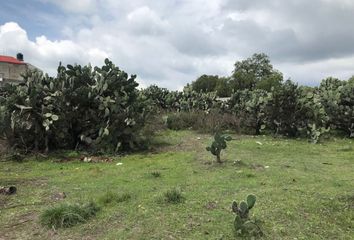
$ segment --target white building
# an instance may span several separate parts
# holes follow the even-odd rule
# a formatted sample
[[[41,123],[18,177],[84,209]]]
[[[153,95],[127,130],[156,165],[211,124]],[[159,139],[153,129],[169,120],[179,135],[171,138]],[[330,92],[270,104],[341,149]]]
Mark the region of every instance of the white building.
[[[37,68],[32,65],[24,62],[23,55],[19,52],[16,57],[16,58],[9,56],[0,55],[0,86],[4,84],[5,83],[14,83],[14,84],[18,83],[23,80],[23,79],[22,75],[28,70],[36,69]]]

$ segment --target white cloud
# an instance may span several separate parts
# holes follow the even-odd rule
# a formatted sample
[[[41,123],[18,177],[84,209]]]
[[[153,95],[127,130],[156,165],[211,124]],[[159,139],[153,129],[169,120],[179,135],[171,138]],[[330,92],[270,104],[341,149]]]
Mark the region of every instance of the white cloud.
[[[65,64],[74,63],[87,64],[91,62],[93,64],[102,64],[104,58],[108,56],[104,51],[93,47],[91,48],[84,48],[79,44],[69,40],[63,40],[53,41],[49,40],[44,36],[39,36],[33,41],[29,40],[26,31],[20,27],[17,23],[10,22],[0,26],[0,46],[6,46],[6,53],[15,56],[17,52],[21,52],[24,54],[25,60],[49,73],[49,74],[54,75],[59,62],[61,61]]]
[[[168,22],[163,20],[152,10],[148,7],[147,6],[143,6],[136,9],[127,14],[127,23],[130,28],[133,32],[133,33],[138,35],[143,34],[152,35],[161,33],[169,27]]]
[[[13,22],[0,24],[0,49],[12,55],[23,51],[26,60],[54,75],[59,60],[66,64],[71,63],[102,65],[104,58],[108,57],[122,69],[131,74],[137,74],[139,82],[144,86],[155,84],[173,89],[179,89],[185,84],[194,80],[202,74],[215,74],[226,76],[231,74],[234,62],[247,57],[256,52],[265,52],[269,55],[275,67],[294,80],[306,84],[314,84],[326,76],[333,75],[344,79],[353,74],[354,57],[354,35],[350,24],[354,18],[354,6],[350,0],[312,0],[285,1],[275,0],[266,1],[260,0],[213,0],[209,1],[197,0],[190,1],[102,0],[86,0],[82,1],[70,0],[59,1],[49,0],[38,0],[61,10],[60,20],[52,29],[61,35],[53,37],[47,35],[28,38],[26,31],[32,31],[29,27],[24,28]],[[46,13],[46,17],[55,19],[56,15]]]

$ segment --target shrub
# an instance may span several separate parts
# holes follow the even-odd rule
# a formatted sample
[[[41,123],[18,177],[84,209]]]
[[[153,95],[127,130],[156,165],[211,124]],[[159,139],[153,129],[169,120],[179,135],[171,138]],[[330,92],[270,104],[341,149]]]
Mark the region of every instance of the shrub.
[[[168,115],[166,122],[168,128],[174,130],[180,130],[191,129],[194,127],[200,116],[198,113],[194,112],[178,112],[180,113],[176,113]]]
[[[257,89],[252,91],[246,90],[238,91],[234,93],[229,101],[229,107],[232,113],[237,114],[241,118],[241,122],[243,126],[248,128],[253,129],[253,133],[257,135],[261,133],[261,131],[265,128],[267,114],[266,116],[266,107],[268,103],[271,98],[271,94],[264,90],[260,89]]]
[[[320,96],[317,92],[317,90],[306,90],[306,88],[301,88],[301,96],[298,101],[299,103],[300,109],[297,115],[297,123],[298,129],[305,129],[307,135],[313,143],[317,143],[320,139],[323,134],[329,131],[329,126],[327,129],[327,124],[329,119],[324,107],[321,101]]]
[[[228,113],[224,113],[217,109],[213,109],[206,113],[202,111],[186,112],[180,112],[167,115],[166,124],[169,129],[176,130],[181,130],[190,129],[195,130],[202,133],[213,133],[217,131],[225,130],[229,130],[240,131],[240,121],[238,117],[233,114]]]
[[[267,119],[267,125],[273,130],[275,134],[282,134],[290,137],[294,137],[298,135],[297,120],[297,114],[300,107],[298,103],[300,96],[300,91],[298,85],[289,80],[288,80],[279,87],[273,90],[271,99],[268,102],[266,111]]]
[[[180,189],[176,188],[173,188],[165,192],[163,196],[164,196],[164,201],[168,203],[176,204],[184,202],[185,198],[184,198]]]
[[[329,124],[331,128],[340,130],[345,133],[350,137],[354,137],[354,84],[353,80],[349,81],[343,81],[333,78],[327,78],[322,81],[319,89],[319,93],[321,96],[321,101],[327,114],[329,117]]]
[[[109,191],[109,192],[106,193],[99,198],[98,202],[102,204],[103,205],[107,205],[113,203],[119,203],[127,201],[131,199],[131,195],[128,193],[121,193],[121,194]]]
[[[40,221],[42,225],[51,228],[66,228],[71,227],[77,224],[86,222],[95,215],[99,211],[99,207],[95,203],[91,202],[83,206],[75,204],[73,205],[65,204],[45,210],[43,214],[40,217]]]

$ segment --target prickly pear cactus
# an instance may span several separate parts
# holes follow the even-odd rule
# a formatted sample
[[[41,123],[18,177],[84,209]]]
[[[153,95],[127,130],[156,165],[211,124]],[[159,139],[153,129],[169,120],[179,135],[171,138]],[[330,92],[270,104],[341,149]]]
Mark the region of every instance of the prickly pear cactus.
[[[256,197],[254,195],[250,194],[249,196],[248,194],[246,201],[241,201],[239,205],[236,201],[233,201],[232,206],[232,210],[236,215],[234,222],[234,225],[236,232],[240,233],[244,233],[246,230],[246,224],[251,223],[249,219],[249,212],[254,206],[256,201]]]
[[[206,147],[206,150],[211,152],[216,158],[218,163],[221,163],[221,159],[220,157],[221,151],[227,147],[226,141],[228,141],[232,140],[231,136],[221,135],[221,134],[217,132],[214,137],[214,141],[212,142],[211,146]]]

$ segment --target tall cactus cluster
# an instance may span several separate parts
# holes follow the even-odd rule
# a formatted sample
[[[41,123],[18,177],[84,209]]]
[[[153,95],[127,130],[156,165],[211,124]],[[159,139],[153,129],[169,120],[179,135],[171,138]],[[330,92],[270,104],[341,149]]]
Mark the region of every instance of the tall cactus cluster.
[[[36,71],[27,73],[24,77],[24,81],[20,84],[15,86],[8,85],[1,89],[0,96],[6,95],[0,98],[1,121],[0,128],[11,146],[26,150],[45,150],[46,152],[50,149],[69,149],[86,148],[97,151],[124,151],[134,148],[139,148],[143,146],[143,140],[141,132],[145,122],[145,118],[149,115],[149,103],[140,97],[135,75],[130,76],[113,64],[110,60],[106,59],[102,67],[96,67],[75,65],[59,66],[57,76],[53,78]]]
[[[221,163],[221,159],[220,154],[221,156],[221,151],[227,147],[226,141],[230,141],[232,140],[231,136],[221,135],[221,134],[217,132],[214,137],[214,141],[212,142],[211,146],[206,147],[206,150],[211,152],[216,158],[218,163]]]

